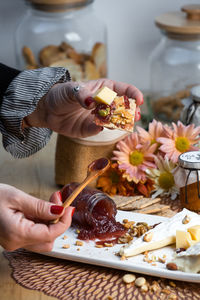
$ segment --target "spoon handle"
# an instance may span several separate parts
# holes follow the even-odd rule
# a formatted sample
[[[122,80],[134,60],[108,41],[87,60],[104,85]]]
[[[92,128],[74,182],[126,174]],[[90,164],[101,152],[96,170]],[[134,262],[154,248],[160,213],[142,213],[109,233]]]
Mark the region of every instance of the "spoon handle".
[[[84,180],[73,192],[65,201],[62,206],[65,208],[69,206],[82,190],[94,179],[98,176],[98,172],[94,172],[96,173],[92,173],[87,176]],[[51,222],[52,224],[56,224],[59,220],[59,218],[56,219]]]

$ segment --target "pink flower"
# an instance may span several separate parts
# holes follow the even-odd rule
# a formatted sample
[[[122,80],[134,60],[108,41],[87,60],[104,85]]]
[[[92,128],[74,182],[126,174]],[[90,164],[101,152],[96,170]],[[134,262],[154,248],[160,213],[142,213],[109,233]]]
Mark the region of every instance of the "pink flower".
[[[157,142],[157,138],[165,136],[164,135],[164,127],[161,122],[157,121],[154,119],[150,124],[149,122],[149,127],[148,131],[147,131],[141,127],[137,126],[136,128],[138,132],[139,137],[142,144],[143,144],[149,141],[152,144],[157,143],[157,147],[159,145]]]
[[[120,151],[113,151],[114,156],[112,160],[117,160],[120,169],[124,171],[123,176],[125,178],[129,181],[133,181],[136,183],[140,182],[145,182],[147,177],[145,171],[148,168],[155,168],[154,157],[154,153],[156,149],[157,145],[156,144],[150,145],[150,142],[146,142],[143,146],[140,142],[139,137],[137,133],[133,133],[128,136],[123,140],[117,143],[116,148]]]
[[[180,154],[189,151],[196,150],[200,150],[198,149],[200,148],[193,146],[199,142],[200,138],[198,137],[200,133],[200,126],[199,126],[195,128],[195,125],[193,124],[187,126],[183,125],[179,120],[177,123],[178,124],[172,123],[173,129],[168,126],[164,126],[164,132],[166,137],[161,137],[156,139],[161,145],[159,149],[160,151],[164,152],[165,156],[166,157],[173,161],[172,162],[176,163]]]

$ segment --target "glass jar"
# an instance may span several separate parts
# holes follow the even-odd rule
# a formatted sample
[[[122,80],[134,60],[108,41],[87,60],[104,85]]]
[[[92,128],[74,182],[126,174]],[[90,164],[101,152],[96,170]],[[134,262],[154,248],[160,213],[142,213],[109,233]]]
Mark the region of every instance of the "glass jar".
[[[189,96],[191,87],[200,83],[200,5],[189,5],[182,7],[182,12],[173,12],[164,14],[156,18],[155,23],[161,29],[162,37],[159,43],[154,50],[150,58],[150,81],[151,103],[154,118],[167,122],[176,121],[180,119],[181,112],[183,108],[182,99]]]
[[[179,165],[182,169],[181,180],[183,181],[184,179],[184,183],[185,184],[180,187],[180,198],[182,206],[190,210],[195,211],[200,211],[200,151],[190,151],[184,153],[179,156]]]
[[[27,12],[21,21],[16,31],[16,43],[17,65],[19,69],[32,69],[40,67],[55,67],[60,66],[68,68],[73,80],[86,80],[95,79],[106,76],[107,72],[106,61],[106,27],[95,15],[93,9],[93,0],[27,0],[28,5]]]
[[[72,206],[76,207],[75,212],[73,216],[73,222],[83,227],[90,226],[94,225],[95,210],[99,214],[106,215],[110,218],[114,218],[117,212],[116,206],[113,200],[105,194],[93,188],[88,187],[84,188],[71,204]],[[62,199],[63,203],[75,189],[79,184],[77,183],[73,183],[65,185],[61,191]]]
[[[97,238],[101,240],[105,240],[111,239],[117,241],[117,238],[125,234],[126,230],[120,222],[116,222],[115,217],[117,213],[116,205],[114,201],[107,195],[95,189],[90,188],[86,186],[74,200],[71,205],[75,207],[75,212],[73,216],[72,223],[73,225],[78,226],[79,230],[78,238],[84,240],[93,239]],[[69,196],[76,188],[80,184],[76,183],[72,183],[63,187],[61,191],[62,199],[64,202]]]

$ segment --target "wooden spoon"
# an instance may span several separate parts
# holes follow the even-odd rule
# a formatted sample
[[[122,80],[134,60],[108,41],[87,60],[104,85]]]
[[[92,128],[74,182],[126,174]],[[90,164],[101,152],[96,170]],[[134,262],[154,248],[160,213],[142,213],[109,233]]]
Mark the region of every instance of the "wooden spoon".
[[[92,181],[96,178],[101,175],[109,168],[110,164],[110,163],[109,159],[105,158],[101,158],[94,161],[90,164],[89,164],[87,172],[87,176],[84,180],[73,192],[65,201],[63,204],[64,209],[65,208],[68,207],[83,189]],[[51,223],[56,224],[59,220],[59,218],[56,219],[51,222]]]

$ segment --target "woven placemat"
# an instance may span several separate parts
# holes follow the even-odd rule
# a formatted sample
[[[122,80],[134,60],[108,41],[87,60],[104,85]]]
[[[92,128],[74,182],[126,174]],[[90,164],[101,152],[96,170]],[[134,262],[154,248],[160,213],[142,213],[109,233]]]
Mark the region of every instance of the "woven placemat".
[[[154,299],[182,299],[193,300],[200,299],[200,288],[199,284],[182,282],[165,279],[160,279],[149,276],[144,276],[145,277],[150,288],[148,292],[143,292],[133,284],[126,284],[122,281],[122,277],[126,272],[118,270],[73,262],[45,256],[30,252],[22,249],[17,250],[12,252],[4,251],[4,255],[9,261],[12,271],[12,276],[16,282],[24,287],[35,290],[41,291],[50,296],[53,296],[61,300],[94,300],[98,299],[109,300],[143,299],[147,300]],[[151,290],[151,287],[155,286],[154,280],[158,285],[158,289]],[[143,275],[136,274],[136,276],[143,276]]]

